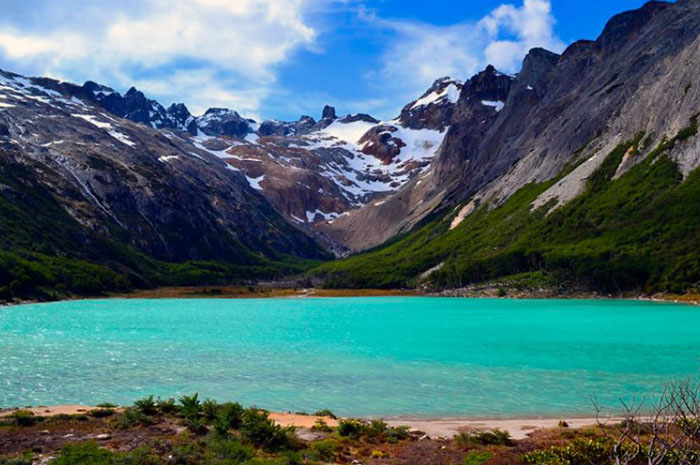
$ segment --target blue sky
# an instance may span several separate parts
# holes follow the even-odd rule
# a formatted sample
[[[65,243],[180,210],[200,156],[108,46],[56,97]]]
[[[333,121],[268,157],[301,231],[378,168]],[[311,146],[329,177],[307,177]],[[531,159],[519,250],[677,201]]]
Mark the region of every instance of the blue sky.
[[[0,0],[0,68],[28,75],[46,75],[74,82],[94,80],[124,91],[133,84],[165,105],[182,100],[196,114],[211,106],[225,106],[255,118],[297,119],[303,113],[317,118],[324,103],[335,105],[339,113],[366,112],[381,118],[392,118],[405,103],[419,96],[437,78],[447,75],[464,80],[490,63],[506,72],[516,73],[527,49],[538,45],[559,52],[575,39],[595,39],[611,15],[643,5],[641,0],[578,1],[562,0],[139,0],[93,0],[87,4],[82,0]]]

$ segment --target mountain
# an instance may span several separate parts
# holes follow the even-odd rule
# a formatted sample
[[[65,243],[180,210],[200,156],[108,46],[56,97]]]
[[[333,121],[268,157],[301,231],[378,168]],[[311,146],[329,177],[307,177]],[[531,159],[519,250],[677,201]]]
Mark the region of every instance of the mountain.
[[[170,283],[227,282],[240,277],[277,276],[300,270],[308,260],[326,258],[326,254],[312,238],[285,220],[248,182],[241,172],[185,138],[119,117],[106,111],[108,90],[90,85],[81,87],[46,79],[31,79],[0,71],[0,244],[0,294],[21,297],[47,295],[36,283],[47,289],[98,290]],[[110,108],[137,120],[149,114],[139,107],[140,103],[159,111],[160,107],[132,90],[124,98],[110,98]],[[209,113],[196,122],[227,130],[232,114]]]
[[[306,115],[295,121],[266,120],[261,123],[241,117],[236,111],[222,108],[211,108],[199,117],[192,116],[184,104],[174,104],[167,109],[132,87],[124,96],[112,89],[92,82],[85,83],[82,87],[68,86],[63,89],[73,97],[85,99],[112,115],[158,129],[172,138],[186,141],[224,161],[244,174],[250,186],[267,199],[279,213],[311,235],[325,247],[339,254],[346,254],[349,248],[324,234],[324,228],[337,218],[370,202],[380,202],[383,197],[401,187],[426,169],[444,138],[461,90],[464,83],[446,77],[438,80],[419,98],[406,105],[399,116],[392,121],[381,122],[366,114],[337,116],[335,108],[327,105],[323,110],[319,122]]]
[[[486,281],[552,285],[617,292],[627,290],[682,292],[700,284],[700,145],[697,130],[700,107],[700,2],[681,0],[675,3],[653,2],[611,18],[598,40],[575,42],[560,56],[541,49],[532,50],[524,60],[521,72],[513,78],[501,75],[491,68],[465,82],[443,143],[427,171],[384,199],[381,205],[367,204],[327,226],[323,232],[352,250],[375,249],[342,261],[321,266],[317,272],[330,286],[377,287],[425,285],[437,287],[461,287]]]
[[[675,3],[653,1],[611,19],[597,40],[575,42],[560,55],[538,48],[529,51],[518,75],[507,75],[490,66],[463,82],[443,77],[387,122],[365,114],[340,115],[328,104],[317,120],[306,114],[296,121],[253,121],[228,108],[212,108],[197,117],[182,103],[165,107],[132,87],[123,95],[94,81],[79,85],[0,72],[0,282],[0,298],[88,293],[139,286],[227,282],[304,273],[330,287],[397,287],[462,288],[486,281],[500,285],[605,291],[683,292],[700,285],[700,140],[697,136],[700,108],[700,2],[680,0]],[[349,258],[320,264],[332,254]]]

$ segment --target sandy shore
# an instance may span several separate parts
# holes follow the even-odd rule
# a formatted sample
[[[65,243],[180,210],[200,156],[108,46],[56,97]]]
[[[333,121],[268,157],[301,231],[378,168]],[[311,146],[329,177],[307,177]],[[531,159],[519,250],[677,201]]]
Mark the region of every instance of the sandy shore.
[[[541,429],[557,428],[561,421],[565,421],[569,428],[581,428],[596,425],[596,418],[563,418],[561,419],[516,419],[494,420],[459,419],[444,419],[426,420],[422,419],[388,420],[387,423],[392,426],[407,426],[414,430],[421,431],[434,438],[441,437],[450,439],[461,432],[491,430],[497,429],[509,432],[514,439],[524,439],[529,434],[536,430]],[[304,429],[309,429],[321,419],[332,427],[338,426],[339,421],[325,417],[287,413],[271,412],[269,418],[282,426],[293,426]],[[34,415],[48,417],[62,414],[69,415],[84,414],[99,407],[76,405],[58,405],[56,406],[44,406],[21,409],[31,411]],[[0,417],[12,415],[17,409],[8,409],[0,412]],[[618,419],[606,419],[607,423],[621,421]]]
[[[568,427],[576,429],[597,425],[597,420],[593,418],[564,419],[523,419],[489,420],[452,419],[448,420],[391,420],[386,422],[392,426],[406,426],[424,432],[431,437],[438,437],[451,438],[462,432],[491,430],[498,429],[510,433],[511,437],[517,440],[526,438],[528,434],[536,430],[543,429],[557,428],[562,421],[566,423]],[[604,420],[609,423],[619,421],[619,419]]]
[[[506,297],[498,297],[495,289],[456,289],[439,292],[433,292],[421,289],[354,289],[280,288],[264,286],[192,286],[190,287],[168,287],[145,290],[139,290],[123,294],[115,294],[108,297],[100,296],[89,298],[67,298],[62,300],[146,299],[239,299],[298,298],[365,297],[386,297],[413,296],[456,298],[498,298],[518,300],[523,299],[607,300],[619,300],[665,302],[694,305],[700,305],[700,295],[696,294],[679,295],[675,294],[657,294],[652,296],[629,293],[617,295],[604,295],[593,293],[571,293],[563,294],[546,290],[538,291],[510,291]],[[1,301],[0,308],[27,304],[40,303],[36,301],[21,301],[11,302]]]

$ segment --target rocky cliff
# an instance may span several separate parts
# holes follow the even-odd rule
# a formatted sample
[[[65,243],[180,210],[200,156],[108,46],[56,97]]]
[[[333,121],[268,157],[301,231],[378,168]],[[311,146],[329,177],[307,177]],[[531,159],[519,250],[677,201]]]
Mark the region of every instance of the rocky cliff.
[[[529,53],[518,76],[502,77],[490,68],[465,83],[441,148],[424,174],[384,199],[382,206],[366,205],[326,227],[325,232],[356,251],[376,246],[405,232],[409,236],[393,240],[378,251],[328,266],[330,282],[349,284],[369,280],[398,286],[423,280],[444,286],[455,286],[527,272],[562,277],[568,284],[584,282],[608,290],[636,289],[657,290],[689,289],[700,281],[700,269],[697,265],[698,235],[698,175],[700,140],[697,136],[700,107],[700,2],[683,0],[674,3],[650,2],[640,9],[613,17],[597,40],[575,42],[560,56],[537,48]]]
[[[220,261],[241,266],[261,266],[263,262],[324,257],[323,249],[304,233],[285,220],[258,191],[252,188],[242,173],[178,133],[153,129],[150,125],[135,123],[107,112],[100,102],[94,101],[95,90],[43,79],[30,79],[0,71],[0,155],[5,181],[1,182],[0,196],[3,200],[2,237],[3,250],[66,256],[78,255],[89,260],[101,260],[91,250],[96,243],[108,241],[114,245],[120,244],[128,250],[164,262],[182,262],[190,260]],[[132,103],[138,101],[149,103],[131,91],[125,97],[128,101],[113,111],[123,111],[133,118],[144,116]],[[53,238],[68,234],[60,225],[65,225],[74,239],[71,244],[54,242]],[[41,209],[50,204],[55,207],[50,215]],[[52,218],[63,218],[52,232]],[[44,201],[28,202],[40,192]],[[114,254],[108,260],[120,260]]]

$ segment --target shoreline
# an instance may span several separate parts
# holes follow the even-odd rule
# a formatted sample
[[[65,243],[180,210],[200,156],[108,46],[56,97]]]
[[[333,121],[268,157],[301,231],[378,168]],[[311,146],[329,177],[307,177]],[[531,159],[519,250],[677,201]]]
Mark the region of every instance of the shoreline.
[[[463,432],[487,431],[496,429],[508,432],[512,438],[516,440],[525,439],[530,434],[536,431],[556,428],[579,429],[594,426],[598,423],[615,423],[621,421],[621,417],[602,417],[596,418],[591,416],[535,417],[501,418],[453,417],[425,418],[404,416],[383,418],[373,417],[356,417],[356,419],[366,421],[381,419],[391,426],[398,427],[405,426],[414,431],[420,431],[430,437],[450,439]],[[59,415],[86,415],[91,410],[99,409],[101,407],[73,404],[71,405],[61,405],[0,409],[0,418],[11,416],[18,411],[30,411],[33,415],[41,417],[51,417]],[[347,418],[334,419],[327,417],[288,412],[269,412],[269,418],[283,427],[292,426],[301,429],[311,429],[320,419],[332,427],[337,427],[340,421]],[[124,407],[115,407],[116,411],[124,410]],[[562,424],[568,425],[563,428]]]
[[[293,288],[258,286],[188,286],[186,287],[167,287],[103,296],[67,298],[50,301],[39,301],[35,300],[12,302],[0,302],[0,308],[34,304],[73,301],[93,300],[134,299],[154,300],[171,299],[226,299],[233,300],[285,298],[294,299],[383,297],[420,297],[519,300],[616,300],[665,303],[671,303],[700,306],[700,294],[687,294],[683,295],[664,293],[649,295],[630,293],[615,295],[605,295],[581,292],[563,293],[553,292],[549,290],[533,291],[512,291],[505,296],[498,296],[496,290],[491,288],[475,290],[457,289],[434,292],[418,289],[343,289]]]

